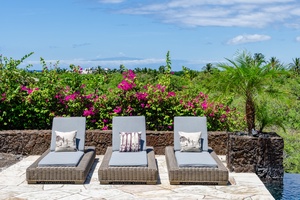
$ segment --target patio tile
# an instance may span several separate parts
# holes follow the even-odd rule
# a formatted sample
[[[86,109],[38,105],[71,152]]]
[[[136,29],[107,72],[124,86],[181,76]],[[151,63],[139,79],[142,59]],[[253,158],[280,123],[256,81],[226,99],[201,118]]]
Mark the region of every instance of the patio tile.
[[[159,170],[159,183],[156,185],[100,185],[98,178],[98,170],[104,155],[98,155],[96,159],[85,184],[80,185],[64,184],[27,184],[26,179],[26,168],[40,156],[30,156],[25,158],[19,162],[0,172],[0,199],[45,199],[49,200],[54,199],[77,199],[81,200],[90,199],[103,199],[107,200],[128,199],[132,199],[167,200],[171,199],[175,200],[184,199],[190,200],[197,199],[247,199],[251,200],[260,199],[274,199],[257,176],[253,173],[230,173],[230,178],[234,184],[223,186],[179,185],[170,185],[169,183],[165,157],[157,154],[156,159]],[[226,156],[220,156],[221,160],[225,163]]]

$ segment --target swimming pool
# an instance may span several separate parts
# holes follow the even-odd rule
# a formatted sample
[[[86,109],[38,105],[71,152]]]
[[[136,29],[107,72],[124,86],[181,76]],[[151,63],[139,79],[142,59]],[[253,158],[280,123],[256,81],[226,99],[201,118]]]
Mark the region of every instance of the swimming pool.
[[[282,182],[266,183],[264,184],[276,200],[300,200],[300,174],[294,174],[286,173],[285,172],[284,177]]]

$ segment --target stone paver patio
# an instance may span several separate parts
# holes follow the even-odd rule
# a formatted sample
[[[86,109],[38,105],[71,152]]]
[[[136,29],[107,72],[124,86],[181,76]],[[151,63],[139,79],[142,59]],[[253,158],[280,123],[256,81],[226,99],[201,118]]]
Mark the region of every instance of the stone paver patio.
[[[176,200],[183,199],[187,200],[198,199],[242,199],[249,200],[274,199],[256,174],[252,173],[230,173],[230,185],[224,186],[178,185],[170,185],[168,179],[165,157],[162,155],[156,155],[159,171],[159,180],[157,185],[100,185],[98,178],[98,171],[103,155],[98,155],[94,163],[93,167],[85,184],[81,185],[57,184],[45,184],[28,185],[26,181],[26,168],[40,156],[30,156],[25,158],[19,162],[0,172],[0,199],[13,199],[17,200],[26,199],[45,199],[49,200],[54,199],[64,200],[71,199],[77,200],[98,199],[105,199],[109,200],[120,199],[152,199],[167,200],[172,199]],[[221,160],[225,160],[225,156],[220,156]]]

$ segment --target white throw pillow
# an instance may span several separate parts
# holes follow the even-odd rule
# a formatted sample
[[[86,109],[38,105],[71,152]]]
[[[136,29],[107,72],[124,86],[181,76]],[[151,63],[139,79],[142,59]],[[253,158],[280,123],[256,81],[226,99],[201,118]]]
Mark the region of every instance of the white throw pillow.
[[[56,146],[55,151],[58,152],[62,152],[77,151],[76,144],[76,138],[77,130],[74,131],[66,132],[55,131],[56,137]]]
[[[181,152],[198,152],[202,151],[201,144],[201,132],[185,132],[179,131],[179,135],[181,150]]]
[[[120,132],[120,146],[119,151],[122,152],[137,152],[141,150],[141,132]]]

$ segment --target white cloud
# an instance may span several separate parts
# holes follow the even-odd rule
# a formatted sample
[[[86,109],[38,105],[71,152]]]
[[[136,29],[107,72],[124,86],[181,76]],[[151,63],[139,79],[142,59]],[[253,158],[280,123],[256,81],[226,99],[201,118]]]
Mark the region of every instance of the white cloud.
[[[147,68],[157,69],[161,66],[166,64],[165,58],[144,58],[144,59],[124,57],[117,57],[115,58],[106,58],[95,60],[76,59],[68,60],[59,60],[58,67],[63,68],[69,69],[69,66],[72,64],[76,66],[80,66],[84,69],[89,68],[97,68],[99,65],[103,68],[115,69],[119,67],[122,63],[127,69],[142,68],[146,67]],[[188,67],[190,69],[201,70],[204,65],[208,63],[218,63],[221,61],[215,60],[190,60],[172,59],[172,70],[177,71],[182,70],[182,66]],[[24,67],[28,65],[28,64],[32,64],[33,66],[30,70],[41,70],[42,68],[40,61],[35,61],[32,60],[28,61],[24,61],[19,67]],[[53,66],[58,60],[45,60],[48,67],[55,67]]]
[[[71,64],[81,66],[84,68],[87,68],[100,66],[109,68],[113,69],[114,68],[118,68],[121,64],[129,68],[133,68],[145,65],[152,65],[152,63],[154,67],[158,67],[163,64],[165,64],[165,59],[155,58],[147,58],[145,59],[129,59],[121,60],[123,59],[95,60],[76,59],[70,60],[59,60],[59,64],[58,67],[64,68],[68,68]],[[27,66],[25,65],[31,64],[34,66],[40,65],[40,61],[26,61],[22,63],[22,66]],[[56,60],[45,60],[46,63],[50,65],[51,62],[53,64],[57,62]]]
[[[215,1],[207,0],[172,0],[162,1],[155,0],[151,1],[141,1],[137,4],[126,4],[125,7],[114,9],[119,9],[119,12],[126,14],[139,15],[146,15],[157,19],[165,23],[170,23],[182,26],[189,26],[193,27],[202,26],[224,26],[247,27],[257,27],[259,28],[274,24],[285,25],[289,24],[292,21],[300,24],[299,14],[300,6],[300,1],[290,0],[213,0]],[[102,2],[117,2],[122,0],[102,0]]]
[[[299,42],[300,42],[300,36],[298,36],[297,38],[296,36],[296,41]]]
[[[270,36],[266,35],[262,35],[256,34],[250,35],[244,34],[246,35],[239,35],[231,39],[227,42],[227,44],[234,45],[246,43],[250,43],[263,41],[270,40],[271,38]]]

